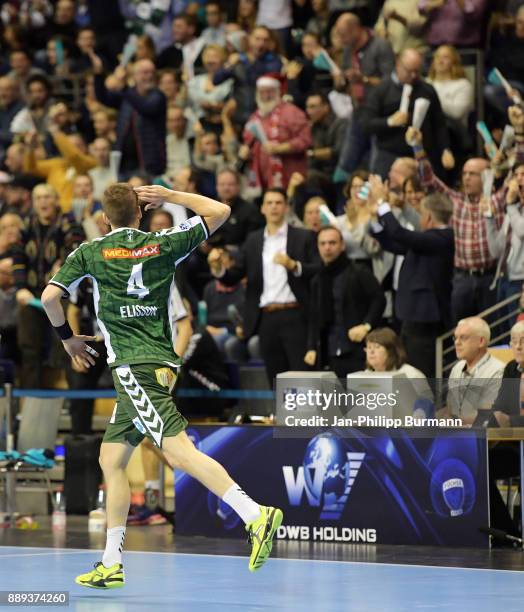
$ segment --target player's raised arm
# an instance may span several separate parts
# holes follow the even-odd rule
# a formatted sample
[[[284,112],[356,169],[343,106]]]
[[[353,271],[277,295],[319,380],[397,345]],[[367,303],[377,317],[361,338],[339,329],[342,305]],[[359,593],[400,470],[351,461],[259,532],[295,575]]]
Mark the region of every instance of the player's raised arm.
[[[67,353],[75,360],[87,368],[95,364],[94,358],[99,356],[96,350],[86,344],[87,341],[95,341],[95,337],[80,335],[74,335],[71,328],[66,320],[61,301],[64,291],[61,287],[49,283],[44,290],[41,297],[42,304],[49,319],[56,332],[61,339]]]
[[[182,205],[190,209],[203,218],[206,224],[210,234],[220,227],[229,217],[231,210],[229,206],[217,201],[202,195],[171,190],[159,185],[151,185],[134,188],[140,200],[147,202],[146,210],[150,208],[155,208],[164,202]]]

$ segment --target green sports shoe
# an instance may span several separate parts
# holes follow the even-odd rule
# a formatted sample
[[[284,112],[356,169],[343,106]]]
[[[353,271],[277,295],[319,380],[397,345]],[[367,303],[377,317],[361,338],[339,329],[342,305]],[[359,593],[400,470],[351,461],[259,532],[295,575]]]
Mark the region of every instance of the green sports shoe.
[[[246,530],[248,533],[248,541],[252,546],[252,550],[249,563],[249,571],[254,572],[260,569],[271,553],[274,535],[281,524],[283,519],[283,514],[280,509],[272,507],[260,506],[261,514],[258,519],[246,525]]]
[[[125,582],[125,577],[122,563],[117,563],[108,568],[105,567],[101,562],[97,562],[94,566],[93,570],[85,574],[80,575],[76,577],[75,582],[80,585],[91,588],[104,589],[112,589],[124,587]]]

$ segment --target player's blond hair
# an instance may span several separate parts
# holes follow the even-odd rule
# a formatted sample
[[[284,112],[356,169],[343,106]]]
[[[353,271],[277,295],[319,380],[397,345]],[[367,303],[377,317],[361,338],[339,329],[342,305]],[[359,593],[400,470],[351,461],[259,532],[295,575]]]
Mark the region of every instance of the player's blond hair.
[[[137,210],[139,207],[138,197],[132,187],[126,183],[114,183],[105,189],[102,199],[102,206],[103,210],[113,227],[128,227],[135,221],[137,214]]]

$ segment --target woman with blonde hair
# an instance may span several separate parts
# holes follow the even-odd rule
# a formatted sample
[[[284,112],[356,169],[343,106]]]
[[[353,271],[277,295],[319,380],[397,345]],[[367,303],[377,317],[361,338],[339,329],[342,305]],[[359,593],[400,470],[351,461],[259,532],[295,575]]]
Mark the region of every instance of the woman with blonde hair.
[[[155,46],[153,40],[150,36],[146,35],[142,35],[137,38],[136,43],[135,61],[139,61],[145,59],[152,60],[150,61],[155,62],[156,58],[156,51]]]
[[[370,221],[370,216],[367,206],[367,198],[362,197],[362,191],[369,176],[368,172],[364,170],[357,170],[349,177],[343,193],[347,199],[344,207],[345,213],[337,217],[337,225],[342,233],[346,247],[346,255],[355,262],[360,262],[372,267],[372,257],[378,254],[381,250],[377,241],[368,234],[368,225]]]
[[[435,88],[445,116],[450,138],[451,148],[457,160],[455,168],[461,167],[468,154],[472,152],[474,144],[468,129],[468,117],[474,106],[474,97],[473,88],[466,76],[459,53],[452,45],[441,45],[435,52],[428,76],[428,82]]]
[[[473,88],[466,76],[459,53],[452,45],[441,45],[435,52],[428,76],[428,80],[436,90],[444,113],[447,117],[466,124],[468,116],[473,107]]]

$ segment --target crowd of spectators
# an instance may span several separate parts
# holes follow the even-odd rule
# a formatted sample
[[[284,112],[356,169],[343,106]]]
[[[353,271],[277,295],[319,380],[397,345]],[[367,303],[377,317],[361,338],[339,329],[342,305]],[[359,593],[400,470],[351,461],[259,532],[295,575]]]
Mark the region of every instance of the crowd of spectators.
[[[0,357],[14,362],[20,387],[47,387],[46,366],[67,368],[71,385],[82,385],[54,339],[38,298],[49,279],[76,245],[107,233],[100,202],[105,187],[118,179],[138,186],[155,182],[180,191],[198,192],[230,204],[232,213],[225,225],[177,268],[178,287],[188,306],[194,337],[189,344],[195,381],[210,389],[227,385],[227,371],[216,367],[217,360],[264,362],[270,381],[280,371],[331,368],[340,376],[365,368],[380,333],[366,349],[366,336],[375,329],[388,326],[402,339],[406,353],[396,366],[435,376],[435,337],[519,290],[524,280],[524,8],[519,0],[244,0],[235,1],[145,0],[4,0],[0,9]],[[70,300],[70,324],[98,333],[88,285]],[[163,213],[144,214],[142,229],[153,230],[184,221],[191,211],[167,204]],[[199,373],[197,343],[212,339],[218,356]],[[476,121],[485,121],[486,153],[478,145]],[[397,346],[385,332],[388,345]]]

